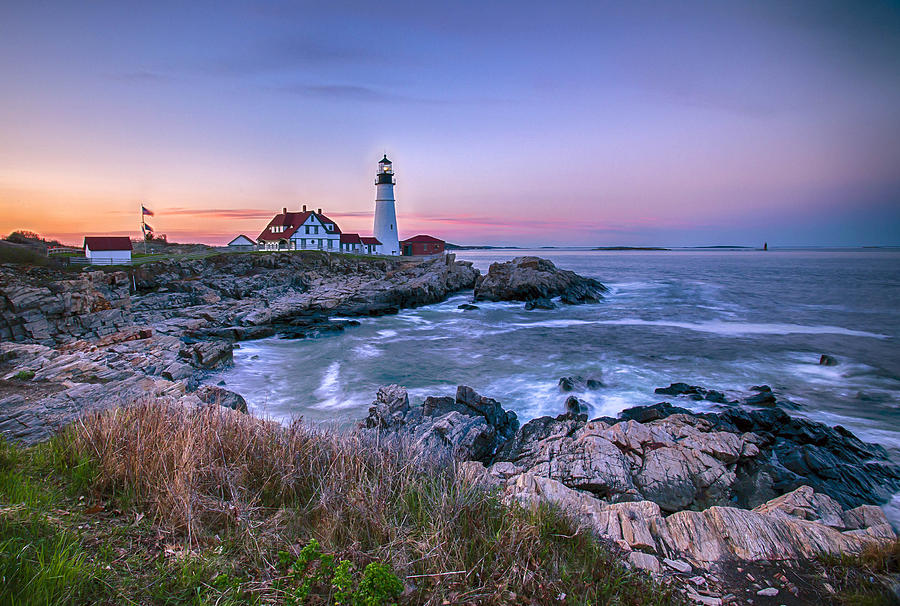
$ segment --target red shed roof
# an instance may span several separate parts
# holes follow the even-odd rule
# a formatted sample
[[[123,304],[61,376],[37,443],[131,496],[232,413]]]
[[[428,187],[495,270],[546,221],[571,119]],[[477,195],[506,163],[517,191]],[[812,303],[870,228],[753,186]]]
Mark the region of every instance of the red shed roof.
[[[126,236],[86,236],[84,239],[84,246],[88,248],[92,251],[108,251],[133,250],[132,244],[130,238]]]
[[[345,233],[340,235],[340,242],[343,244],[363,244],[362,240],[358,234],[354,233]]]
[[[423,235],[421,234],[401,241],[401,243],[407,244],[414,243],[445,243],[444,241],[429,235]]]
[[[372,245],[380,245],[382,244],[378,239],[373,236],[361,236],[361,240],[363,244]]]

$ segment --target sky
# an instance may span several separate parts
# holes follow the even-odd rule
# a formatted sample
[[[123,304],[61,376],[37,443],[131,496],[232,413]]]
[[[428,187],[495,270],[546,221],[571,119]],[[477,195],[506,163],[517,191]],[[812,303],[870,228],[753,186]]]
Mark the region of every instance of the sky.
[[[371,234],[376,163],[385,152],[394,163],[400,236],[427,233],[459,244],[615,246],[751,245],[794,246],[900,245],[900,2],[765,1],[733,2],[283,2],[34,2],[0,3],[0,235],[23,228],[76,244],[89,235],[139,235],[141,202],[156,213],[147,223],[172,241],[223,244],[242,232],[255,237],[279,209],[321,208],[345,230]]]

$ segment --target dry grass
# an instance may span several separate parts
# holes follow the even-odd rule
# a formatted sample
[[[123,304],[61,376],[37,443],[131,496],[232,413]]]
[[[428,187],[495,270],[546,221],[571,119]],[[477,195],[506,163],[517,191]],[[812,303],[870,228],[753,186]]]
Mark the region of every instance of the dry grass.
[[[249,572],[245,587],[264,602],[280,602],[284,597],[279,580],[278,551],[296,553],[311,539],[316,538],[324,551],[352,561],[360,569],[373,561],[387,563],[404,583],[403,603],[572,603],[661,604],[678,603],[669,591],[622,567],[616,554],[553,509],[528,510],[503,504],[495,492],[466,478],[450,463],[430,460],[404,444],[379,444],[376,437],[358,433],[338,434],[316,430],[299,423],[286,427],[214,406],[197,409],[174,408],[152,402],[88,417],[54,440],[58,466],[91,470],[85,483],[97,498],[112,499],[121,510],[134,509],[153,517],[158,528],[173,535],[189,551],[227,550],[237,567]]]
[[[900,606],[900,597],[894,588],[900,580],[900,539],[885,544],[868,546],[859,555],[824,556],[819,559],[821,574],[827,579],[835,592],[833,596],[835,603],[845,606]]]

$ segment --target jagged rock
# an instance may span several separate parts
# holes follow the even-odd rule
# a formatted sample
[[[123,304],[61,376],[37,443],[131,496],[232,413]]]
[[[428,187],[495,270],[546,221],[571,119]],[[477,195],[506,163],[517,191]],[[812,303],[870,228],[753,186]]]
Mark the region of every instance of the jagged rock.
[[[209,341],[197,343],[184,348],[179,351],[179,356],[188,360],[197,367],[208,369],[216,368],[218,366],[229,363],[232,359],[233,347],[231,342],[218,340],[219,341]]]
[[[658,558],[650,554],[638,551],[633,551],[628,554],[627,561],[633,566],[652,574],[658,574],[662,570]]]
[[[882,524],[843,533],[818,522],[798,519],[784,514],[775,503],[766,508],[769,514],[729,507],[714,506],[703,511],[681,511],[664,518],[657,504],[648,501],[608,504],[584,492],[569,488],[560,482],[526,473],[508,479],[506,486],[506,498],[533,505],[543,502],[554,503],[595,530],[600,535],[634,550],[654,555],[685,575],[692,572],[691,562],[705,565],[739,560],[758,561],[806,560],[825,554],[855,554],[872,545],[880,545],[897,539],[889,525]]]
[[[476,310],[480,308],[476,305],[465,303],[466,304],[461,304],[456,308],[463,310]]]
[[[7,341],[40,343],[50,345],[67,342],[80,338],[96,338],[111,334],[131,323],[129,288],[130,282],[125,272],[84,272],[73,279],[71,274],[57,273],[43,267],[23,268],[4,264],[0,269],[0,340]]]
[[[845,529],[844,513],[840,505],[832,498],[823,494],[817,494],[810,486],[802,486],[791,492],[780,496],[768,502],[758,506],[752,510],[759,513],[780,515],[805,520],[812,520],[839,530]]]
[[[606,419],[590,421],[569,413],[557,418],[544,417],[525,423],[511,440],[499,448],[492,461],[513,463],[517,470],[556,479],[569,487],[588,491],[612,501],[650,499],[668,512],[719,505],[738,504],[749,509],[806,484],[821,494],[832,496],[843,509],[885,501],[900,488],[900,470],[880,447],[864,444],[845,430],[789,416],[779,409],[748,411],[733,408],[721,413],[695,413],[663,403],[652,406],[629,409],[620,414],[625,421]],[[827,523],[838,523],[832,516]]]
[[[545,310],[552,310],[558,308],[551,298],[543,297],[527,300],[525,304],[525,309],[528,310],[540,309]]]
[[[586,415],[589,411],[589,406],[574,396],[569,396],[566,400],[565,404],[567,413],[575,416],[582,415]]]
[[[510,261],[491,264],[487,275],[481,276],[477,279],[474,292],[474,300],[507,301],[521,301],[532,302],[560,297],[563,302],[569,304],[579,304],[599,301],[607,289],[597,280],[583,277],[571,271],[558,269],[552,262],[536,257],[518,257]]]
[[[577,391],[594,390],[602,388],[604,385],[602,381],[595,378],[585,379],[584,377],[576,375],[577,376],[569,376],[560,378],[558,383],[561,391],[566,392]]]
[[[643,423],[647,423],[657,420],[663,419],[674,414],[691,414],[690,410],[684,408],[673,406],[666,402],[661,402],[653,405],[632,407],[624,410],[619,414],[619,418],[626,420],[634,420]]]
[[[408,394],[406,389],[396,384],[380,387],[376,395],[376,399],[369,411],[368,415],[362,425],[367,428],[397,428],[405,423],[405,418],[410,409]]]
[[[424,452],[439,457],[449,456],[458,460],[488,461],[500,444],[510,439],[518,428],[518,421],[514,413],[505,411],[495,400],[483,397],[467,386],[458,386],[456,398],[444,397],[429,397],[419,406],[410,406],[406,390],[396,385],[380,388],[377,397],[360,427],[394,434],[415,444]]]
[[[226,407],[240,412],[247,413],[248,409],[245,399],[240,395],[236,393],[217,386],[204,385],[198,388],[195,394],[202,402],[209,404],[214,404]]]
[[[837,359],[827,354],[822,354],[819,361],[819,365],[830,366],[834,366],[838,364]]]
[[[720,403],[736,402],[736,400],[729,401],[726,397],[724,393],[716,390],[710,390],[702,387],[680,382],[671,384],[665,388],[656,388],[655,393],[663,395],[686,396],[693,400],[705,400]]]

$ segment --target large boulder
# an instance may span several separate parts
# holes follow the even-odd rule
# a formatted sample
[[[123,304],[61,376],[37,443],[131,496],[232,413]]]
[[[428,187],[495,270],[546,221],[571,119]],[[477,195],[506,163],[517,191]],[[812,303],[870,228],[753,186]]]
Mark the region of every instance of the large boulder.
[[[563,303],[572,304],[592,303],[600,300],[608,289],[597,280],[581,276],[571,271],[558,269],[550,260],[525,255],[506,262],[492,263],[487,274],[479,277],[475,285],[474,294],[475,300],[504,301],[522,301],[531,302],[530,308],[548,307],[547,303],[553,298],[560,297]]]
[[[449,457],[461,461],[486,461],[491,458],[499,446],[512,438],[519,426],[515,413],[505,411],[496,400],[483,397],[467,386],[458,386],[456,397],[427,397],[420,406],[411,406],[405,389],[395,384],[380,388],[368,415],[360,424],[361,428],[394,435],[414,444],[425,453],[437,457]]]
[[[207,404],[213,404],[236,410],[240,412],[247,413],[248,409],[245,399],[239,394],[218,386],[205,385],[198,388],[195,394],[201,401]]]

